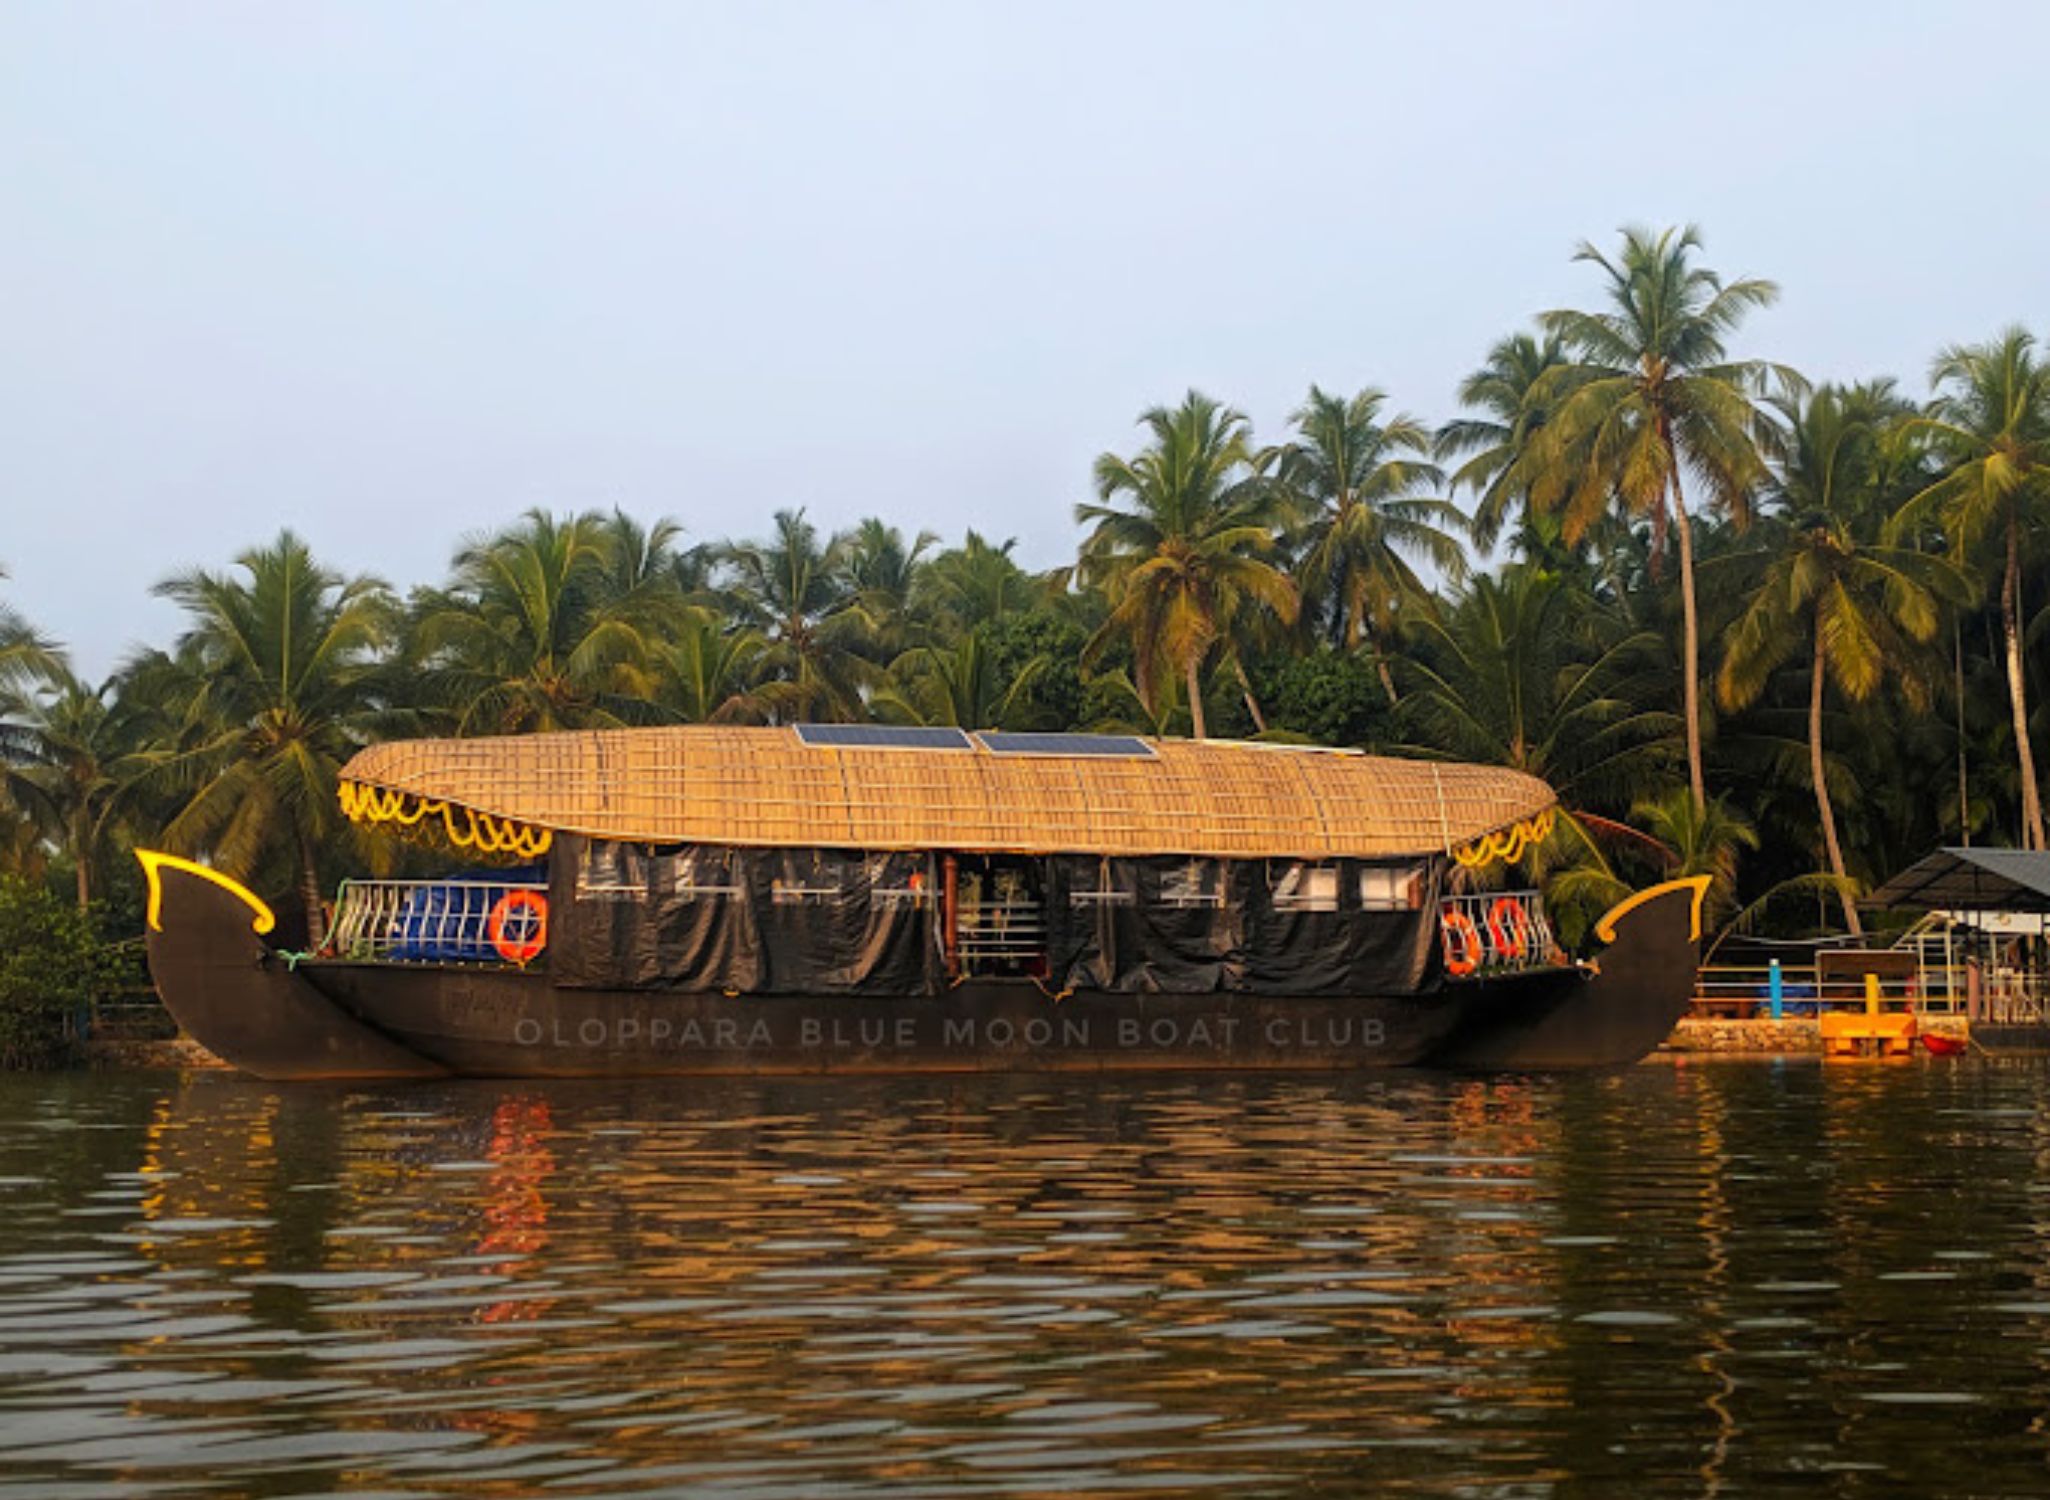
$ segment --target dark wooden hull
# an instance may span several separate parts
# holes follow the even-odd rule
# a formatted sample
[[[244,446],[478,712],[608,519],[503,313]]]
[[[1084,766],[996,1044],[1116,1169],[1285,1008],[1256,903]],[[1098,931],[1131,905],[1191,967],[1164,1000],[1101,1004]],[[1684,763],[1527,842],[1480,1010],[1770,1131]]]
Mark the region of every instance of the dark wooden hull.
[[[301,970],[346,1013],[455,1073],[501,1076],[1209,1068],[1350,1068],[1415,1064],[1443,1039],[1456,1017],[1459,1003],[1448,995],[1303,999],[1234,995],[1119,995],[1083,992],[1056,1002],[1027,980],[970,981],[934,997],[728,997],[723,994],[578,990],[554,987],[543,974],[502,970],[333,965]]]
[[[586,990],[555,986],[545,972],[475,966],[290,962],[251,931],[250,908],[228,889],[193,872],[158,871],[160,924],[149,933],[150,964],[162,999],[185,1030],[232,1065],[270,1079],[472,1076],[609,1076],[942,1071],[1057,1071],[1131,1069],[1350,1069],[1417,1065],[1500,1069],[1605,1066],[1634,1061],[1664,1038],[1691,993],[1695,959],[1687,891],[1660,896],[1627,914],[1599,970],[1561,967],[1396,996],[1147,995],[1079,992],[1057,1001],[1028,980],[972,980],[935,997],[729,996],[720,993]]]
[[[1435,1065],[1476,1070],[1573,1068],[1636,1061],[1657,1047],[1692,1006],[1698,967],[1700,886],[1682,880],[1641,894],[1603,920],[1612,934],[1592,969],[1474,981],[1460,1015],[1430,1058]]]

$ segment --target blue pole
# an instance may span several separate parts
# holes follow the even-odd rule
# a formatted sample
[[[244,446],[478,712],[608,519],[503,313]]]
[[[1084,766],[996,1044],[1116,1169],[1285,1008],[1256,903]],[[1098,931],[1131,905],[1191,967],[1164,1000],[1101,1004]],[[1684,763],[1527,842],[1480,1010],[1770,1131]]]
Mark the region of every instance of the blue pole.
[[[1776,1021],[1783,1019],[1784,986],[1781,962],[1777,958],[1770,960],[1769,971],[1770,1018]]]

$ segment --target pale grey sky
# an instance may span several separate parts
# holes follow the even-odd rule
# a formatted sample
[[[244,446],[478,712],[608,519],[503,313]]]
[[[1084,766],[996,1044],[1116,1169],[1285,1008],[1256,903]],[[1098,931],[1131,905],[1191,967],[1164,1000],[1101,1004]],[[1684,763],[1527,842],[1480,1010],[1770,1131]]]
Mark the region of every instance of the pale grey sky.
[[[828,526],[876,511],[906,526],[1017,536],[1027,562],[1064,560],[1094,454],[1132,441],[1135,414],[1194,385],[1247,409],[1270,439],[1308,384],[1377,386],[1434,422],[1489,343],[1539,310],[1595,295],[1571,248],[1628,222],[1698,221],[1715,267],[1779,279],[1784,302],[1755,321],[1745,347],[1828,378],[1895,372],[1917,390],[1936,347],[2021,321],[2049,333],[2050,112],[2034,82],[2050,49],[2050,9],[2034,3],[1595,5],[826,4],[178,3],[0,0],[0,554],[7,597],[99,673],[177,619],[148,585],[294,526],[334,563],[407,585],[439,575],[458,536],[536,505],[674,514],[699,538],[758,532],[775,507],[803,505]]]

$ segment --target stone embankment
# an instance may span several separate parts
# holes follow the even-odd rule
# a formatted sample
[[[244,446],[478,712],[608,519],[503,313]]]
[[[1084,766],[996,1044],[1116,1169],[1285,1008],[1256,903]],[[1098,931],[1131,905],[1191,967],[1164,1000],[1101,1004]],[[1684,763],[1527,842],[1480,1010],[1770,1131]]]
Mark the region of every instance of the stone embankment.
[[[1772,1020],[1765,1018],[1742,1019],[1683,1018],[1661,1049],[1661,1053],[1737,1055],[1746,1054],[1819,1054],[1824,1050],[1819,1023],[1813,1018]],[[1962,1017],[1925,1017],[1920,1024],[1922,1031],[1962,1038],[1968,1034],[1968,1025]]]

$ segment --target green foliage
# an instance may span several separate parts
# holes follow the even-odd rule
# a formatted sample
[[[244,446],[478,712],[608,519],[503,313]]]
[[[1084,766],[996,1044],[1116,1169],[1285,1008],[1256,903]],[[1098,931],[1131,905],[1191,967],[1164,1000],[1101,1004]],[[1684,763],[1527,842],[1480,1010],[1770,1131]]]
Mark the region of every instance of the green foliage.
[[[988,655],[991,671],[999,682],[1010,683],[1028,677],[1013,707],[1016,728],[1057,731],[1084,723],[1084,681],[1079,662],[1090,633],[1079,623],[1047,607],[1009,612],[973,627]]]
[[[1749,316],[1775,300],[1771,282],[1717,276],[1692,230],[1625,231],[1613,254],[1583,245],[1600,297],[1496,342],[1458,392],[1462,411],[1434,433],[1371,385],[1341,393],[1313,384],[1277,444],[1262,445],[1244,414],[1198,393],[1144,412],[1139,450],[1098,458],[1072,563],[1035,573],[1006,541],[968,531],[956,546],[872,516],[836,534],[785,508],[753,540],[690,539],[676,521],[534,510],[459,546],[443,580],[400,603],[379,583],[326,568],[289,532],[219,574],[193,571],[161,586],[186,615],[180,636],[97,685],[72,678],[55,646],[0,601],[0,866],[135,926],[131,842],[195,852],[249,879],[316,930],[323,879],[392,857],[389,841],[357,842],[335,808],[335,774],[356,748],[392,734],[495,734],[647,723],[867,720],[1298,739],[1516,766],[1552,784],[1567,813],[1531,864],[1570,935],[1628,888],[1697,865],[1717,875],[1717,906],[1776,922],[1853,891],[1944,841],[2042,842],[2037,747],[2050,737],[2050,371],[2024,330],[1945,350],[1919,407],[1885,382],[1809,390],[1792,372],[1732,352]]]
[[[371,578],[346,578],[318,565],[303,541],[288,531],[269,547],[253,549],[236,560],[240,576],[194,571],[164,582],[158,592],[184,607],[191,623],[172,654],[144,665],[176,717],[170,741],[145,757],[156,780],[175,789],[179,805],[162,830],[162,843],[173,851],[208,851],[230,872],[246,878],[268,857],[292,870],[311,942],[322,938],[318,859],[345,832],[336,797],[340,766],[376,732],[379,657],[395,638],[396,608],[384,585]]]
[[[468,542],[457,552],[450,586],[422,591],[413,599],[410,637],[415,667],[429,684],[430,713],[458,734],[495,734],[618,726],[639,717],[637,703],[652,695],[652,631],[674,594],[670,546],[677,528],[665,522],[646,532],[624,516],[582,515],[558,518],[537,509],[510,530]]]
[[[60,900],[39,882],[0,873],[0,1069],[46,1068],[76,1060],[84,1014],[104,984],[109,965],[87,914]]]
[[[763,699],[779,714],[792,719],[855,720],[864,716],[865,693],[879,678],[874,665],[861,654],[860,646],[877,632],[875,619],[856,608],[856,538],[843,532],[823,539],[802,510],[776,512],[770,539],[729,545],[721,555],[729,574],[726,601],[746,624],[760,632],[766,644],[762,655],[770,680],[761,690]]]
[[[2000,603],[2006,673],[2018,775],[2021,825],[2025,847],[2042,850],[2050,845],[2034,752],[2023,622],[2028,612],[2024,571],[2029,555],[2050,523],[2050,367],[2037,358],[2034,338],[2015,327],[1988,344],[1952,347],[1938,356],[1931,375],[1939,392],[1928,415],[1916,423],[1949,462],[1943,474],[1904,506],[1894,522],[1894,531],[1906,534],[1935,522],[1959,560],[1977,560]]]
[[[1085,582],[1103,587],[1111,612],[1091,641],[1084,660],[1095,661],[1113,639],[1129,645],[1133,658],[1132,682],[1153,713],[1163,707],[1165,683],[1182,680],[1196,738],[1207,733],[1200,672],[1214,650],[1267,611],[1283,624],[1294,619],[1299,599],[1295,585],[1273,561],[1276,528],[1285,513],[1280,490],[1262,480],[1268,456],[1255,453],[1246,417],[1192,390],[1177,409],[1152,408],[1141,418],[1153,441],[1132,459],[1103,453],[1094,466],[1099,503],[1077,505],[1076,519],[1094,527],[1082,547],[1081,570]]]
[[[1586,535],[1614,506],[1652,523],[1654,561],[1661,558],[1669,529],[1677,537],[1682,604],[1681,695],[1690,785],[1696,803],[1706,802],[1702,717],[1697,696],[1702,669],[1691,521],[1682,490],[1683,471],[1705,486],[1711,504],[1743,521],[1765,472],[1755,439],[1758,418],[1752,399],[1763,386],[1768,366],[1728,358],[1726,344],[1747,313],[1776,301],[1776,286],[1753,277],[1727,282],[1693,260],[1701,239],[1692,227],[1658,233],[1626,228],[1616,259],[1585,243],[1575,258],[1596,264],[1606,278],[1607,306],[1600,312],[1561,310],[1544,314],[1540,322],[1572,358],[1534,382],[1533,396],[1551,409],[1515,476],[1538,509],[1559,511],[1568,543]]]
[[[1379,748],[1393,737],[1394,718],[1369,655],[1321,645],[1304,655],[1281,657],[1264,664],[1256,676],[1272,730],[1319,744]]]
[[[1642,789],[1662,785],[1675,757],[1675,719],[1654,701],[1664,689],[1665,642],[1560,574],[1526,564],[1512,564],[1498,575],[1476,578],[1439,619],[1419,627],[1408,671],[1415,688],[1404,704],[1403,725],[1418,751],[1513,767],[1551,783],[1569,808],[1616,808]]]

